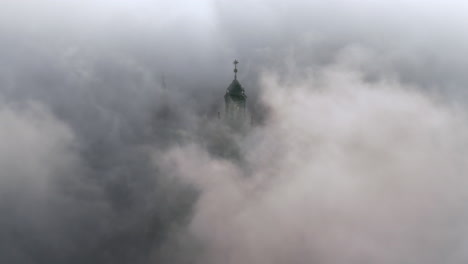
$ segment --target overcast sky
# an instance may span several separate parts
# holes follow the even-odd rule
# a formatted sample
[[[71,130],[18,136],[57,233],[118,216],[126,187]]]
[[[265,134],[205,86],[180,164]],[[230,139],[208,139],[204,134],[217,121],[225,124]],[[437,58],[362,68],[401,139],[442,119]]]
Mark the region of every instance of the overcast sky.
[[[1,0],[0,9],[0,263],[325,263],[466,263],[468,240],[468,192],[466,188],[468,137],[467,100],[468,70],[468,4],[462,1],[391,1],[375,0],[286,1],[268,0],[248,1],[52,0]],[[240,136],[217,120],[217,112],[224,112],[224,92],[233,79],[233,59],[240,60],[238,77],[248,96],[247,107],[254,123]]]

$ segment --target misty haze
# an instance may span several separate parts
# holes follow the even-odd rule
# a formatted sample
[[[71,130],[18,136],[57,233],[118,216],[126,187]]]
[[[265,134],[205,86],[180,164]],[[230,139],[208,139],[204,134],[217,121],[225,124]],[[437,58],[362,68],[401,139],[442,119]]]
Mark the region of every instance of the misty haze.
[[[308,1],[151,0],[0,0],[0,263],[10,264],[147,264],[151,263],[172,264],[468,264],[468,4],[461,1],[312,0]]]

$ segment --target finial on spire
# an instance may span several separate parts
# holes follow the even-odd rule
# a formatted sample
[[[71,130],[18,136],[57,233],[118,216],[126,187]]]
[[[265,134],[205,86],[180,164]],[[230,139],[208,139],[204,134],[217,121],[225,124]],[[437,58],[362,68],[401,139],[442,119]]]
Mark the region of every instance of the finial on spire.
[[[237,80],[237,64],[240,62],[235,59],[233,63],[235,67],[234,69],[234,73],[235,73],[234,79]]]

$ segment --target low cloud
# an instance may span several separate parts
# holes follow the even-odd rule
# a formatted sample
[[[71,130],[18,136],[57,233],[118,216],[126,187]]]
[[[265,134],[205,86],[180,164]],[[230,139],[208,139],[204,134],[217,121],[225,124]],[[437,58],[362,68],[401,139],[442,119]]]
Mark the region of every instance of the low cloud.
[[[465,242],[465,209],[466,105],[468,31],[464,28],[467,6],[456,1],[301,1],[173,1],[79,0],[59,1],[3,0],[0,9],[0,148],[0,263],[226,263],[235,262],[260,263],[361,262],[406,263],[463,263]],[[246,90],[248,110],[252,118],[251,129],[237,134],[216,117],[223,114],[223,95],[233,77],[231,61],[240,60],[238,78]]]
[[[240,143],[244,159],[242,166],[225,159],[214,156],[195,144],[173,148],[157,163],[168,172],[196,186],[201,193],[187,232],[204,246],[196,263],[403,263],[462,263],[466,256],[463,249],[466,234],[464,226],[468,193],[465,189],[467,168],[466,153],[468,123],[464,112],[416,89],[391,80],[370,84],[364,81],[361,74],[344,69],[340,65],[312,74],[307,79],[278,82],[276,75],[266,73],[262,79],[262,100],[272,111],[264,126],[253,129]]]

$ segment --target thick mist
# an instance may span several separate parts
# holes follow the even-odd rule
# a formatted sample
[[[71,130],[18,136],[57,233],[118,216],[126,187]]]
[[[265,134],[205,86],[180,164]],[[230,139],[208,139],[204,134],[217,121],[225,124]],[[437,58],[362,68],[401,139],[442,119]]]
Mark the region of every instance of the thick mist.
[[[0,263],[380,263],[465,263],[467,192],[465,186],[468,119],[466,115],[467,58],[468,36],[465,17],[467,5],[456,1],[304,1],[110,1],[3,0],[0,5]],[[240,60],[238,76],[248,95],[248,109],[252,119],[250,128],[240,132],[225,125],[216,115],[224,109],[223,95],[233,77],[231,61]]]
[[[265,127],[255,129],[241,143],[245,163],[241,166],[229,161],[210,156],[206,151],[195,145],[173,148],[163,160],[161,167],[198,187],[202,192],[195,206],[194,215],[187,232],[204,246],[200,263],[463,263],[467,257],[465,251],[468,192],[465,190],[467,165],[466,154],[468,124],[465,113],[459,109],[446,106],[412,88],[391,81],[367,84],[359,74],[334,68],[319,73],[315,77],[288,85],[279,85],[272,74],[264,75],[262,100],[272,109]]]

